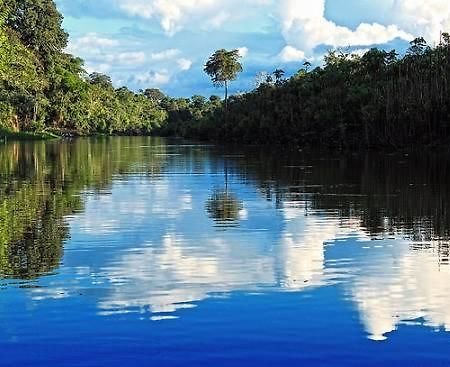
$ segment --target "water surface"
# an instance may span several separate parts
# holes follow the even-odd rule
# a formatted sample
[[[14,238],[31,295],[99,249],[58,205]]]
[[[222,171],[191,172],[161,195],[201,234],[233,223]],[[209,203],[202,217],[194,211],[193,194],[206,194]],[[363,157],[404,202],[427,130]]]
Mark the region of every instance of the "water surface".
[[[409,365],[450,365],[450,330],[449,203],[450,164],[448,155],[417,154],[342,154],[294,152],[276,152],[266,148],[226,148],[150,138],[121,138],[85,139],[61,142],[11,143],[0,146],[0,366],[175,366],[374,365],[402,363]]]

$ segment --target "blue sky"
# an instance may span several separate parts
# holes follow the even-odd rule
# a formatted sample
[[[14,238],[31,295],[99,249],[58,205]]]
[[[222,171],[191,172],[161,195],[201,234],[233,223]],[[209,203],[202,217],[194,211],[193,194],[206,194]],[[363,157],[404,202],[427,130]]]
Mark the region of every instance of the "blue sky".
[[[56,0],[59,9],[65,17],[64,26],[71,36],[68,51],[85,59],[88,71],[99,71],[111,75],[116,86],[125,85],[134,90],[156,87],[173,96],[208,95],[221,93],[213,87],[201,69],[210,54],[220,48],[240,48],[245,71],[232,86],[232,92],[246,91],[252,88],[257,73],[282,68],[289,74],[299,69],[306,59],[318,65],[327,49],[343,47],[360,53],[373,46],[403,50],[414,36],[424,36],[432,44],[439,39],[439,31],[450,30],[450,3],[445,0],[205,0]]]

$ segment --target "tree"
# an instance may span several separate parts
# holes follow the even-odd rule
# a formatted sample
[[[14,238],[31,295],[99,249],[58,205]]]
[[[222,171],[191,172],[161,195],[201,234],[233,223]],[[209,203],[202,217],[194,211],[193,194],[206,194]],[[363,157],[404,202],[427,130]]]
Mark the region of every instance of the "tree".
[[[107,75],[101,73],[95,72],[94,72],[89,75],[89,80],[92,85],[96,85],[100,86],[104,88],[110,89],[113,87],[111,78]]]
[[[272,73],[275,78],[275,84],[278,86],[280,86],[282,83],[284,79],[283,79],[285,74],[284,70],[280,69],[277,69]]]
[[[263,71],[256,73],[254,84],[256,89],[260,88],[262,85],[266,84],[268,79],[269,75],[267,72]]]
[[[225,111],[228,111],[228,82],[235,80],[237,77],[238,73],[242,72],[243,68],[239,60],[241,56],[238,49],[229,51],[222,49],[215,52],[208,60],[204,68],[205,73],[210,76],[214,85],[220,87],[225,86]]]
[[[309,61],[305,61],[303,64],[303,65],[305,69],[305,70],[307,74],[309,70],[312,65]]]
[[[158,103],[166,97],[165,95],[160,89],[156,88],[148,88],[144,90],[143,93],[147,98],[155,103]]]
[[[209,101],[214,104],[218,104],[219,100],[220,102],[220,97],[216,95],[212,95],[209,97]]]
[[[441,34],[441,41],[440,43],[445,46],[450,46],[450,34],[446,32],[442,33]]]
[[[51,62],[52,55],[63,50],[67,46],[68,36],[61,26],[63,17],[58,11],[53,0],[5,0],[9,13],[6,24],[10,28],[18,33],[20,38],[25,46],[35,51],[46,68],[48,67]]]
[[[414,40],[410,42],[410,46],[408,50],[407,49],[407,54],[411,56],[419,56],[424,54],[429,48],[426,41],[423,37],[419,37],[414,39]]]

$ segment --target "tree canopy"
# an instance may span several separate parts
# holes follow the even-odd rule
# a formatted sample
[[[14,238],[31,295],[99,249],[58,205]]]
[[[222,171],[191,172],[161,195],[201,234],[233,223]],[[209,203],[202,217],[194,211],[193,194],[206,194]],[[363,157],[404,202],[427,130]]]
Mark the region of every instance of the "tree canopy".
[[[239,62],[240,56],[239,50],[235,49],[235,50],[228,51],[224,49],[220,49],[213,54],[206,63],[204,69],[205,73],[209,75],[212,81],[215,86],[225,86],[225,106],[227,106],[228,98],[228,82],[236,79],[238,74],[243,71],[241,63]]]
[[[100,73],[89,74],[84,70],[83,60],[64,52],[69,37],[61,26],[63,18],[57,9],[53,0],[0,0],[0,127],[15,130],[38,130],[49,129],[68,130],[83,134],[95,132],[126,134],[146,134],[166,121],[167,114],[159,105],[160,99],[152,99],[141,93],[136,93],[120,88],[116,90],[110,77]]]
[[[387,51],[374,48],[362,55],[332,49],[325,57],[323,66],[312,69],[308,61],[289,79],[284,79],[284,70],[278,69],[271,73],[260,73],[257,77],[256,87],[253,91],[231,98],[228,107],[219,106],[195,122],[190,119],[176,130],[188,136],[232,142],[275,144],[288,144],[302,146],[325,146],[342,148],[359,147],[387,147],[394,148],[410,146],[446,144],[450,143],[450,100],[447,95],[450,90],[450,35],[443,32],[441,43],[431,48],[422,37],[413,40],[405,55],[401,58],[395,50]],[[227,116],[224,122],[223,113]]]

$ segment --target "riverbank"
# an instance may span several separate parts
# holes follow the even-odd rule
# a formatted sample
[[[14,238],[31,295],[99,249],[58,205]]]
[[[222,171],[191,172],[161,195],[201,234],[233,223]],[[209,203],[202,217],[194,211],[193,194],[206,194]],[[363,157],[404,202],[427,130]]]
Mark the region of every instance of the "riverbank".
[[[47,140],[65,138],[88,137],[95,137],[118,136],[149,136],[149,134],[131,134],[133,133],[125,134],[111,134],[99,132],[83,132],[72,129],[54,128],[50,128],[43,131],[21,131],[17,132],[4,128],[0,128],[0,141],[11,140],[20,140],[24,141],[29,140]]]
[[[33,131],[21,131],[17,132],[3,128],[0,128],[0,140],[4,141],[7,140],[43,140],[56,139],[60,137],[60,136],[52,132],[46,131],[39,132]]]

